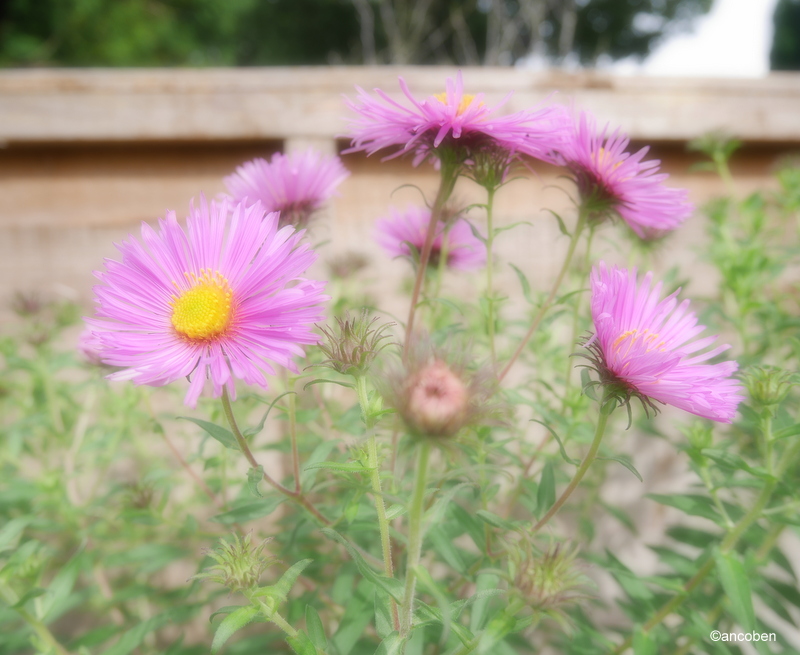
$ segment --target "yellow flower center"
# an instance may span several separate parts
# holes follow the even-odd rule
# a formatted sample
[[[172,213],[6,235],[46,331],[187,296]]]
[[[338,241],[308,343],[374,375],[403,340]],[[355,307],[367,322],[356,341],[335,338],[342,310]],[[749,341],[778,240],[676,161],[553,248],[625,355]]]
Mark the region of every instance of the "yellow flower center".
[[[473,101],[476,96],[469,94],[464,94],[459,104],[457,111],[457,115],[463,114]],[[448,103],[447,96],[446,92],[443,93],[435,94],[435,98],[445,105],[449,104]]]
[[[656,342],[659,338],[659,334],[650,332],[648,328],[644,328],[640,333],[636,330],[630,330],[623,333],[614,341],[612,345],[614,352],[618,354],[624,341],[629,338],[628,345],[625,355],[627,355],[635,341],[641,336],[646,344],[645,352],[649,352],[656,348],[663,352],[664,350],[665,341]]]
[[[225,333],[231,323],[232,313],[232,294],[228,281],[217,272],[201,269],[200,276],[190,273],[184,273],[193,285],[178,296],[173,296],[171,321],[174,328],[181,336],[193,341],[209,341]]]

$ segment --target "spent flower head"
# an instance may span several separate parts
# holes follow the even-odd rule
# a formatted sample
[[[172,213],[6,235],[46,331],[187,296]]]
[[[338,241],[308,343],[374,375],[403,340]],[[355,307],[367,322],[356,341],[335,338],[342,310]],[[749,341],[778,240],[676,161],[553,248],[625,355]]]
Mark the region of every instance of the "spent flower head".
[[[204,553],[213,559],[216,563],[192,577],[196,579],[207,579],[218,583],[226,587],[232,592],[246,592],[257,587],[265,570],[278,561],[275,557],[264,551],[266,545],[272,538],[266,539],[257,544],[252,544],[252,532],[240,537],[234,533],[231,541],[220,540],[220,545]]]
[[[295,152],[287,154],[277,153],[267,162],[263,157],[247,162],[237,168],[235,173],[223,179],[235,203],[246,199],[251,203],[259,200],[266,212],[280,212],[280,226],[291,225],[300,228],[305,227],[316,211],[333,196],[337,188],[350,174],[336,155],[325,156],[311,148],[304,152]]]
[[[396,324],[388,323],[374,326],[380,320],[378,316],[369,319],[369,311],[365,309],[354,319],[347,312],[344,318],[335,317],[336,325],[332,327],[318,326],[325,336],[325,341],[318,346],[328,358],[319,365],[329,367],[340,373],[357,377],[365,374],[381,351],[394,343],[386,340],[392,337],[385,332]]]
[[[402,367],[390,372],[381,383],[387,388],[384,395],[388,404],[397,410],[412,436],[419,438],[448,439],[457,435],[462,428],[475,424],[496,414],[499,408],[490,401],[496,387],[496,378],[486,370],[471,370],[467,368],[468,348],[460,348],[457,353],[434,347],[425,336],[416,334]]]
[[[527,605],[535,611],[546,612],[556,617],[565,618],[564,610],[569,606],[587,598],[587,588],[590,583],[584,572],[581,562],[577,561],[578,547],[560,543],[551,546],[543,553],[535,555],[529,539],[523,539],[521,543],[509,550],[509,568],[515,591]]]
[[[358,96],[355,101],[347,100],[347,105],[357,116],[350,121],[351,151],[365,151],[368,155],[387,148],[390,152],[388,159],[408,153],[414,157],[414,165],[431,158],[443,161],[455,161],[459,166],[474,160],[479,153],[503,151],[506,161],[519,153],[550,161],[563,142],[565,121],[563,109],[559,107],[547,107],[520,111],[506,116],[497,116],[496,111],[510,96],[495,107],[487,107],[482,93],[472,95],[464,93],[461,71],[455,77],[446,79],[444,92],[419,100],[413,96],[402,76],[398,82],[407,102],[398,102],[379,89],[375,89],[375,98],[357,86]]]
[[[696,339],[705,329],[688,309],[690,301],[684,300],[679,306],[676,297],[680,289],[661,300],[661,282],[651,289],[653,274],[649,272],[640,285],[637,281],[636,269],[628,270],[607,266],[601,261],[591,272],[591,307],[595,333],[585,345],[591,352],[590,359],[600,378],[600,382],[616,400],[629,406],[630,397],[638,397],[645,407],[658,411],[653,401],[675,406],[693,414],[720,422],[730,423],[743,396],[741,384],[731,376],[739,368],[735,360],[711,364],[705,362],[731,347],[724,344],[703,353],[718,337],[711,336]]]
[[[586,112],[582,112],[574,120],[567,145],[561,150],[562,162],[573,174],[584,206],[593,220],[599,220],[611,213],[617,213],[640,238],[652,238],[673,230],[682,224],[692,213],[693,205],[688,202],[686,190],[665,187],[663,183],[669,176],[658,172],[659,160],[642,161],[648,150],[647,146],[634,153],[626,152],[630,140],[618,129],[609,135],[607,126],[601,130],[597,129],[595,118]]]
[[[476,270],[485,266],[487,257],[485,244],[475,236],[469,223],[460,214],[439,222],[432,245],[428,266],[432,268],[438,267],[441,257],[446,255],[445,265],[450,268],[463,271]],[[431,210],[425,207],[409,206],[404,211],[390,206],[388,216],[380,218],[376,221],[375,239],[387,254],[393,257],[416,257],[423,247],[431,219]]]
[[[274,374],[272,362],[296,372],[293,356],[303,355],[302,344],[318,344],[319,338],[312,330],[313,323],[323,318],[321,304],[328,299],[323,293],[324,283],[299,277],[316,260],[316,255],[302,239],[303,233],[289,226],[279,229],[277,213],[265,214],[259,203],[253,205],[206,202],[202,197],[199,207],[192,206],[185,230],[179,225],[173,211],[158,223],[158,232],[145,223],[142,227],[143,244],[131,237],[118,246],[123,261],[106,260],[106,271],[95,273],[102,283],[94,288],[98,305],[95,318],[86,320],[102,345],[103,363],[124,368],[108,377],[153,386],[162,386],[184,377],[191,377],[185,403],[194,407],[207,379],[211,381],[215,398],[221,396],[224,388],[235,398],[234,378],[267,388],[266,373]]]

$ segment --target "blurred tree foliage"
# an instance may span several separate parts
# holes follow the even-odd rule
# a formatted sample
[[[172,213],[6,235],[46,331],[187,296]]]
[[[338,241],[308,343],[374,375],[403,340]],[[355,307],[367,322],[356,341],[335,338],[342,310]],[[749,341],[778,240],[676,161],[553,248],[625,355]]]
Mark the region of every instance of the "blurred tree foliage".
[[[800,70],[800,0],[778,0],[773,18],[774,28],[774,34],[770,57],[770,65],[772,70]]]
[[[504,65],[533,54],[554,61],[574,60],[586,64],[629,56],[645,56],[661,36],[686,28],[692,19],[710,9],[710,0],[227,0],[5,0],[0,3],[0,66],[64,65],[69,66],[154,66],[265,65],[345,63]]]

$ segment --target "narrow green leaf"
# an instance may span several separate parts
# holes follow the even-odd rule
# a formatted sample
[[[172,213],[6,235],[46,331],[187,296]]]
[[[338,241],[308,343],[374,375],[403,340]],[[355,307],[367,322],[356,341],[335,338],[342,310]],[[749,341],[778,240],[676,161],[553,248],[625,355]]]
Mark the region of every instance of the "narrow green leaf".
[[[557,442],[559,446],[560,452],[563,459],[568,463],[576,466],[580,465],[580,460],[571,458],[568,455],[561,440],[556,431],[549,426],[545,423],[537,419],[531,419],[532,422],[536,422],[544,427],[550,432]]]
[[[326,462],[319,462],[308,465],[305,466],[303,470],[306,471],[318,469],[324,469],[347,472],[365,473],[373,470],[359,462],[346,462],[342,463],[325,461]]]
[[[241,607],[230,614],[220,622],[215,633],[211,648],[212,655],[216,654],[233,634],[254,620],[259,613],[259,609],[251,605]]]
[[[370,611],[374,590],[374,586],[366,580],[361,580],[356,589],[356,593],[349,598],[345,606],[345,612],[331,640],[340,655],[349,655],[355,645],[363,634],[366,628],[372,621],[373,615]],[[369,600],[365,597],[368,593]]]
[[[321,532],[338,543],[344,546],[356,564],[362,576],[374,584],[382,589],[391,596],[398,602],[402,602],[404,591],[404,585],[398,580],[380,575],[371,568],[357,550],[341,535],[336,531],[330,528],[322,528]]]
[[[509,531],[513,531],[517,528],[513,523],[487,510],[481,510],[476,510],[475,514],[486,523],[494,527]]]
[[[661,504],[674,507],[690,515],[703,517],[716,522],[719,520],[719,516],[710,498],[703,496],[689,494],[683,495],[677,495],[647,494],[647,497]]]
[[[250,427],[244,430],[243,435],[248,438],[260,433],[262,431],[266,421],[272,409],[279,400],[285,396],[291,394],[297,393],[293,391],[287,391],[282,393],[272,400],[257,426]],[[253,398],[265,404],[266,400],[257,395]]]
[[[715,547],[714,554],[717,572],[726,597],[730,605],[732,614],[743,629],[749,632],[755,630],[755,615],[752,600],[752,594],[749,579],[743,565],[734,553],[723,554]]]
[[[258,498],[264,498],[263,494],[259,491],[258,486],[263,479],[264,473],[263,465],[260,465],[256,468],[250,468],[248,471],[248,487],[252,495]]]
[[[41,601],[40,611],[46,623],[56,619],[65,609],[64,605],[74,586],[81,568],[82,568],[83,553],[79,552],[64,566],[60,569],[47,588],[47,593]]]
[[[778,430],[773,433],[773,439],[775,440],[782,439],[795,436],[800,435],[800,423],[795,424]]]
[[[0,551],[6,550],[14,544],[16,539],[28,525],[33,521],[33,517],[29,516],[21,516],[13,519],[7,522],[0,531]]]
[[[420,585],[423,589],[433,596],[442,615],[442,624],[443,628],[440,642],[443,646],[446,643],[450,633],[452,620],[450,603],[445,595],[433,579],[425,567],[419,564],[414,570]]]
[[[621,455],[614,456],[597,456],[596,459],[601,460],[614,461],[622,465],[632,473],[638,478],[640,482],[643,482],[643,479],[640,473],[637,471],[632,462],[627,456]]]
[[[318,655],[317,649],[307,634],[301,631],[299,631],[295,637],[287,637],[286,641],[297,655]]]
[[[249,501],[230,510],[211,517],[211,521],[219,523],[223,525],[231,525],[235,523],[245,523],[249,521],[269,515],[285,500],[285,496],[274,495],[263,497],[263,500],[253,501]]]
[[[321,442],[312,452],[306,461],[306,464],[300,476],[302,489],[312,489],[317,473],[317,469],[308,469],[308,467],[318,462],[325,461],[336,446],[336,441],[329,439]],[[360,418],[360,411],[358,422],[361,423]]]
[[[297,579],[302,572],[313,560],[311,559],[304,559],[296,563],[286,570],[278,582],[268,587],[259,590],[254,594],[258,596],[266,595],[277,599],[281,602],[285,602],[289,594]]]
[[[393,631],[384,638],[379,645],[378,649],[375,651],[375,655],[397,655],[402,652],[402,648],[404,641],[396,631]]]
[[[223,427],[204,420],[186,416],[177,418],[187,420],[196,424],[212,437],[224,446],[230,449],[238,451],[240,450],[235,437],[230,431]]]
[[[445,562],[455,570],[462,574],[466,573],[467,566],[461,554],[451,538],[441,527],[437,526],[429,530],[426,536],[431,543],[435,552],[440,555]]]
[[[45,588],[37,587],[30,590],[23,595],[12,607],[14,609],[19,609],[23,607],[30,600],[37,597],[44,595],[46,592]]]
[[[483,596],[475,600],[470,616],[470,623],[469,628],[475,634],[484,628],[488,615],[488,611],[491,601],[491,597]],[[481,573],[477,575],[476,588],[476,595],[484,591],[497,589],[499,581],[499,577],[491,573]]]
[[[532,298],[531,293],[531,289],[530,284],[525,275],[517,266],[512,263],[509,263],[509,266],[513,269],[517,276],[520,282],[522,289],[523,295],[527,302],[532,305],[535,304]]]
[[[354,384],[342,381],[325,378],[318,378],[304,385],[303,390],[305,390],[312,386],[317,384],[330,383],[352,389],[356,389]]]
[[[632,645],[633,647],[634,655],[657,655],[658,651],[657,645],[650,635],[643,632],[640,626],[637,626],[634,632]]]
[[[307,605],[305,610],[306,630],[315,647],[321,650],[327,649],[327,640],[323,624],[317,610],[310,605]]]
[[[565,224],[563,220],[558,213],[552,210],[546,210],[557,219],[560,232],[565,236],[572,239],[571,235],[567,229]]]
[[[552,462],[548,461],[543,470],[537,492],[537,511],[540,516],[544,515],[546,511],[550,509],[555,502],[556,498],[555,480]]]

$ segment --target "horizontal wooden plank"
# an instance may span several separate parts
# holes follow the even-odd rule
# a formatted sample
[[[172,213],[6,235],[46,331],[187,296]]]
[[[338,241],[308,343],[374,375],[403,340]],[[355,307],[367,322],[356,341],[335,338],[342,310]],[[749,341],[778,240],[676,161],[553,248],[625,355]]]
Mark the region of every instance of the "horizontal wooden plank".
[[[38,142],[169,141],[202,141],[264,139],[332,139],[345,133],[347,112],[341,96],[354,97],[356,84],[366,89],[379,87],[400,98],[396,77],[403,75],[416,95],[423,97],[442,91],[445,78],[456,73],[454,68],[356,67],[216,69],[69,69],[9,70],[0,72],[0,142],[11,144]],[[800,74],[774,74],[762,79],[685,79],[614,76],[599,72],[530,71],[506,68],[477,68],[463,70],[468,92],[485,92],[491,104],[515,91],[503,110],[513,111],[548,99],[592,110],[600,119],[622,127],[636,140],[685,141],[714,129],[727,131],[747,141],[799,143],[800,139]]]

